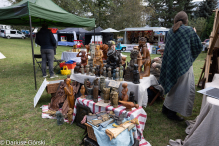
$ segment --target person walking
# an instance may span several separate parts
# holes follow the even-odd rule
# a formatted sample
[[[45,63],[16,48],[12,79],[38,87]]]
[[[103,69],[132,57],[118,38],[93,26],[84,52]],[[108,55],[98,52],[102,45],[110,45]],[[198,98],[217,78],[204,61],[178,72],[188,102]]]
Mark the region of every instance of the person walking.
[[[49,70],[50,76],[50,78],[53,78],[58,77],[58,76],[54,74],[53,68],[54,56],[54,50],[56,46],[56,41],[52,33],[48,28],[48,25],[46,24],[42,24],[42,28],[40,30],[37,34],[36,36],[35,43],[41,46],[40,51],[41,51],[42,63],[42,71],[43,77],[47,77],[48,75],[46,73],[46,63],[48,59]]]
[[[183,116],[187,117],[192,115],[192,111],[195,97],[195,87],[193,71],[193,63],[200,53],[202,49],[202,45],[201,41],[199,37],[196,33],[196,29],[186,25],[188,24],[188,16],[184,11],[180,11],[182,12],[177,13],[174,19],[174,25],[169,31],[166,38],[166,44],[163,58],[162,63],[160,78],[160,82],[164,89],[166,94],[167,94],[162,109],[162,113],[167,115],[167,118],[174,120],[181,121],[185,120],[181,117],[177,116],[177,112]]]

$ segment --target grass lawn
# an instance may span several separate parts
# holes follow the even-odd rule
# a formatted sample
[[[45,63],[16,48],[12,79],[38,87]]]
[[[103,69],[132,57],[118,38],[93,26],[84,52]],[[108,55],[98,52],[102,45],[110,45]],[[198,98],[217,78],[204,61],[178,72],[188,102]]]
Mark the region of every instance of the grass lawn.
[[[45,90],[35,109],[33,106],[33,99],[37,91],[34,86],[32,54],[30,39],[5,39],[0,37],[0,52],[7,57],[4,59],[0,59],[0,140],[21,141],[35,140],[36,141],[45,140],[46,145],[79,145],[83,136],[84,130],[74,124],[70,125],[66,123],[61,126],[57,126],[56,120],[48,119],[41,119],[41,111],[40,107],[43,105],[47,105],[50,101],[50,97]],[[169,139],[184,139],[186,135],[185,130],[186,126],[185,122],[176,122],[168,120],[161,112],[162,105],[162,101],[158,101],[152,106],[145,108],[147,115],[147,119],[144,131],[144,138],[154,146],[167,146]],[[202,67],[204,63],[204,58],[206,57],[206,53],[201,53],[194,63],[193,65],[195,78],[195,84],[198,81],[201,71],[200,67]],[[194,119],[199,113],[201,105],[202,95],[197,93],[196,92],[196,97],[192,116],[186,119]],[[37,85],[38,90],[44,79],[40,70],[38,71],[36,75]],[[72,49],[69,47],[62,47],[58,46],[56,58],[60,59],[63,51]],[[40,53],[40,46],[34,48],[35,54]],[[66,76],[59,75],[58,79],[64,79]],[[151,58],[153,58],[160,55],[151,55]],[[123,53],[126,55],[129,57],[129,53]],[[127,58],[128,62],[131,58]],[[47,80],[51,80],[48,77]]]

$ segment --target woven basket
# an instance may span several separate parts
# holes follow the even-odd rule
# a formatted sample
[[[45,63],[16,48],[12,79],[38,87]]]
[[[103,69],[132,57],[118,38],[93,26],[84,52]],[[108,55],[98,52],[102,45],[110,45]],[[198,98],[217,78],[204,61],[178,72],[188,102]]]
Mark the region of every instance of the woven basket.
[[[46,88],[48,94],[55,93],[56,93],[57,90],[59,86],[59,83],[55,83],[53,84],[48,84]]]
[[[97,141],[96,137],[94,133],[94,131],[91,125],[90,125],[86,123],[85,124],[87,127],[88,137],[95,141]]]
[[[71,74],[71,70],[68,70],[68,68],[65,64],[63,67],[63,70],[61,70],[61,74],[63,75],[67,75]]]

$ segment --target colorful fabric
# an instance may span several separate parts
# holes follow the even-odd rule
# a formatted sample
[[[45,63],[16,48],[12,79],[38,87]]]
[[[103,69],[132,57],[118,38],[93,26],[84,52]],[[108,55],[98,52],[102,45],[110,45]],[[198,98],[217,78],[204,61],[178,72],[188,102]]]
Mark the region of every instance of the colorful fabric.
[[[173,86],[177,81],[178,78],[188,71],[197,57],[201,51],[202,50],[202,46],[201,41],[199,37],[193,29],[192,27],[183,25],[174,33],[172,29],[170,29],[167,35],[166,39],[166,43],[162,65],[160,77],[160,82],[163,87],[164,87],[165,93],[168,93]]]
[[[149,142],[144,139],[143,134],[144,129],[147,118],[147,115],[144,109],[140,106],[138,109],[134,108],[132,108],[132,111],[127,112],[127,117],[130,117],[132,119],[137,118],[139,122],[139,125],[136,125],[137,131],[136,129],[135,133],[134,137],[140,140],[140,142],[139,146],[151,146]],[[114,111],[117,117],[118,116],[126,111],[124,106],[120,105],[116,108],[112,108],[114,107],[109,105],[110,106],[103,107],[95,105],[96,103],[92,100],[85,99],[79,98],[77,98],[75,102],[75,104],[73,116],[73,122],[74,120],[77,112],[76,107],[77,103],[79,103],[85,106],[89,107],[92,113],[96,113],[102,111]],[[102,100],[99,96],[98,101]]]

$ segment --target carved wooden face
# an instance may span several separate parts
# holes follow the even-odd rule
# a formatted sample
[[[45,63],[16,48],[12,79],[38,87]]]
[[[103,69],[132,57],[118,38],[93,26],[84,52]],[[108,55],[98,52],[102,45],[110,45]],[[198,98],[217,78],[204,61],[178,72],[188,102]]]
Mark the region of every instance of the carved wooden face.
[[[69,85],[70,85],[71,81],[71,79],[69,78],[66,79],[66,84]]]

